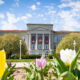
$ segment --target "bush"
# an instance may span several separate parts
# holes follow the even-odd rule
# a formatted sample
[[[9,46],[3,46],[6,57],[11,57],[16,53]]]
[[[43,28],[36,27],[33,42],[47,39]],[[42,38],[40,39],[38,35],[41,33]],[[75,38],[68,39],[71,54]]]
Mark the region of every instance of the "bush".
[[[21,57],[23,59],[32,59],[41,58],[41,55],[36,54],[38,55],[28,54],[22,54]],[[15,59],[19,59],[20,54],[19,56],[19,54],[14,57]]]
[[[63,49],[69,48],[70,49],[74,49],[73,43],[75,39],[76,43],[76,47],[75,45],[76,52],[77,52],[80,46],[80,33],[71,33],[67,35],[65,36],[67,37],[63,37],[65,38],[61,41],[60,42],[57,47],[56,49],[56,53],[59,55],[60,54],[60,50]]]
[[[53,59],[53,55],[51,54],[49,55],[48,56],[49,59]]]
[[[27,49],[26,44],[22,38],[20,38],[22,37],[16,34],[9,34],[11,33],[3,35],[0,39],[0,49],[4,49],[5,50],[7,54],[7,58],[10,58],[13,52],[14,53],[19,53],[20,51],[20,40],[22,40],[22,53],[25,53],[23,54],[27,53]],[[1,38],[2,38],[2,39],[1,40]]]

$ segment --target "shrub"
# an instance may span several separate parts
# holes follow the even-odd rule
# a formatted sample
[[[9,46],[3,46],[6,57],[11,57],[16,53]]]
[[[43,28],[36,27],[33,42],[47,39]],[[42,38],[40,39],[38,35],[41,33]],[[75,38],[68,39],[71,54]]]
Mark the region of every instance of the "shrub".
[[[51,54],[49,55],[48,56],[49,59],[53,59],[53,55]]]
[[[41,58],[41,55],[36,54],[38,55],[28,54],[22,54],[21,57],[23,59],[32,59]],[[14,57],[15,59],[19,59],[20,54],[19,56],[19,54]]]
[[[4,49],[5,50],[7,54],[7,58],[10,58],[13,52],[14,53],[19,53],[20,51],[20,40],[22,40],[22,53],[26,53],[27,51],[26,44],[22,38],[20,38],[22,37],[16,34],[12,34],[8,33],[10,34],[6,34],[1,37],[3,39],[0,39],[0,49]]]
[[[61,40],[56,49],[56,53],[59,55],[61,49],[67,49],[65,48],[74,49],[73,43],[75,39],[76,43],[76,44],[75,48],[77,52],[80,46],[80,33],[71,33],[67,35],[66,35],[62,41]]]

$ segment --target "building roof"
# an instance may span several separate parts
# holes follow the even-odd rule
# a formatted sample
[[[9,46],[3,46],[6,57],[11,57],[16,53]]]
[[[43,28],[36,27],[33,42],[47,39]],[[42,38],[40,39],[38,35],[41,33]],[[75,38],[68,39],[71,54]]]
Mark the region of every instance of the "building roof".
[[[54,31],[52,32],[59,33],[80,33],[80,31]],[[0,31],[7,32],[11,31],[14,32],[27,32],[27,30],[0,30]]]
[[[1,31],[5,32],[9,31],[16,32],[27,32],[27,30],[0,30]]]
[[[61,33],[80,33],[80,31],[54,31],[52,32]]]
[[[38,24],[34,23],[29,23],[26,25],[46,25],[53,26],[53,24],[42,24],[38,23],[40,24],[36,23]]]

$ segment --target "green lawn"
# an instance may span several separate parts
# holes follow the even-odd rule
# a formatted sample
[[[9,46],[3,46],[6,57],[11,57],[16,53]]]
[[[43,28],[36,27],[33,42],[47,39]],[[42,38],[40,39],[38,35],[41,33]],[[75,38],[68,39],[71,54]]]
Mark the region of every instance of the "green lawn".
[[[7,59],[7,62],[31,62],[36,60],[34,59],[20,59],[22,60],[18,59]],[[47,59],[48,62],[52,61],[52,59]],[[77,59],[80,60],[80,58]]]
[[[7,62],[31,62],[36,60],[34,59],[20,59],[22,60],[18,59],[7,59]],[[51,59],[47,59],[48,62],[53,60]]]

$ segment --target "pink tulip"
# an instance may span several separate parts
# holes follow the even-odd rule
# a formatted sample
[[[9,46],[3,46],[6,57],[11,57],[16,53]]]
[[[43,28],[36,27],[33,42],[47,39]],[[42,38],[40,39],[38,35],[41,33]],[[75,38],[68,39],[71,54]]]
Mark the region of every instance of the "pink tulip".
[[[40,68],[44,69],[47,63],[45,59],[41,58],[42,59],[36,59],[35,63],[36,61],[36,67],[38,68],[42,67]]]
[[[10,67],[12,63],[10,62],[8,62],[8,64]]]
[[[61,56],[58,57],[61,58]]]

